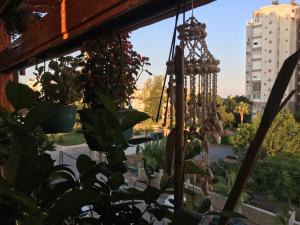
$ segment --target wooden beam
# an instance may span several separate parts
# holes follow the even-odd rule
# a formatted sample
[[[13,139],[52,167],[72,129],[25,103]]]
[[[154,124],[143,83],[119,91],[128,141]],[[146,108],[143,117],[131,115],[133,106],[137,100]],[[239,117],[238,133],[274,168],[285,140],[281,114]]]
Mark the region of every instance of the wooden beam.
[[[10,80],[14,80],[14,77],[12,73],[4,73],[0,74],[0,107],[4,108],[10,111],[13,109],[11,105],[7,99],[5,90],[7,82]],[[9,45],[11,41],[10,38],[4,30],[4,29],[0,24],[0,50],[4,49],[5,48]],[[15,78],[16,80],[16,77]]]
[[[175,177],[174,198],[175,202],[174,205],[175,209],[175,213],[183,207],[184,179],[184,113],[185,115],[184,108],[184,51],[178,46],[176,46],[175,64],[176,86],[175,116],[176,118],[176,134],[175,157]]]
[[[112,30],[132,30],[158,21],[175,15],[179,0],[89,0],[88,2],[85,0],[67,1],[63,0],[61,4],[50,11],[42,20],[31,25],[26,33],[22,37],[0,53],[0,72],[9,71],[20,68],[30,66],[45,59],[72,51],[80,46],[82,42],[89,38],[99,35],[104,32],[108,32]],[[196,0],[195,7],[214,1],[215,0]],[[187,10],[191,4],[187,4]]]

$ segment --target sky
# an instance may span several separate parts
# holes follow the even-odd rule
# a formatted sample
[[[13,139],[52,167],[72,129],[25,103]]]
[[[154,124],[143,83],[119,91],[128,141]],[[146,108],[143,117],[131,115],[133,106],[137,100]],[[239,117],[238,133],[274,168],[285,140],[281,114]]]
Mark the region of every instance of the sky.
[[[263,6],[271,5],[272,0],[216,0],[216,1],[204,6],[198,8],[194,10],[194,16],[201,22],[206,23],[206,30],[208,34],[206,39],[208,47],[214,57],[220,60],[220,65],[221,71],[218,77],[218,93],[223,97],[230,95],[245,95],[245,73],[246,39],[246,24],[252,17],[252,12]],[[135,49],[144,56],[150,57],[151,66],[149,70],[156,75],[165,73],[165,62],[167,61],[174,25],[174,17],[134,31],[131,35],[131,41]],[[139,83],[140,84],[150,76],[144,76]],[[279,3],[286,3],[291,2],[288,0],[280,0]],[[187,12],[186,17],[190,16],[192,12]],[[179,21],[182,23],[182,17]]]
[[[194,16],[201,22],[206,23],[206,30],[208,34],[206,38],[207,44],[210,51],[221,63],[220,65],[221,71],[218,76],[218,93],[223,97],[230,95],[241,95],[245,94],[245,73],[246,39],[246,24],[252,17],[252,12],[263,6],[270,5],[273,0],[217,0],[209,4],[195,9],[194,10]],[[147,69],[155,75],[164,75],[174,27],[175,18],[171,18],[166,20],[158,22],[149,26],[136,30],[131,33],[131,41],[135,50],[145,56],[150,57],[151,66]],[[140,88],[144,81],[150,77],[146,73],[141,78],[138,84]],[[288,0],[280,0],[279,3],[286,3],[291,2]],[[186,19],[191,15],[191,11],[186,13]],[[26,74],[32,74],[32,69],[29,69]],[[182,17],[180,17],[179,24],[182,24]]]

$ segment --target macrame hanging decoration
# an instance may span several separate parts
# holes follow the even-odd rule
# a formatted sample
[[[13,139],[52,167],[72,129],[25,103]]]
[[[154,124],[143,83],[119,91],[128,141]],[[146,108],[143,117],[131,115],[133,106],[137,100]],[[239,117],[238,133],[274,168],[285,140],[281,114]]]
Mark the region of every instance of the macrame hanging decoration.
[[[207,35],[206,30],[205,32],[206,25],[200,22],[193,16],[176,28],[179,34],[180,46],[185,51],[184,68],[184,77],[185,121],[185,126],[187,133],[197,137],[201,140],[201,145],[202,149],[201,156],[201,167],[203,167],[210,171],[208,159],[209,143],[220,143],[221,137],[223,130],[222,123],[217,112],[217,74],[220,70],[219,65],[220,61],[215,59],[208,49],[205,39]],[[167,62],[167,73],[169,76],[169,88],[166,90],[169,98],[169,105],[166,110],[169,108],[169,116],[167,112],[164,119],[169,118],[169,125],[170,129],[174,128],[175,109],[175,93],[176,89],[175,84],[175,69],[174,60],[172,60]],[[212,174],[207,175],[201,183],[207,187],[201,189],[207,190],[211,179]]]

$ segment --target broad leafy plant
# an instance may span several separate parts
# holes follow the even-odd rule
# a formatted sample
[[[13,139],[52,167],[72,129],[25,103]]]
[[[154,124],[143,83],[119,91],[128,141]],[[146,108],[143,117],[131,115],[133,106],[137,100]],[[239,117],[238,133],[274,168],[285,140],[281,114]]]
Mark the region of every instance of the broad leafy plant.
[[[49,63],[49,67],[47,71],[44,70],[47,69],[43,66],[36,66],[36,70],[35,74],[37,81],[34,86],[40,85],[41,89],[41,100],[44,102],[57,103],[65,105],[74,105],[75,102],[81,100],[82,96],[82,92],[78,84],[80,73],[80,68],[82,61],[80,57],[65,56],[59,58],[56,60],[51,60]]]

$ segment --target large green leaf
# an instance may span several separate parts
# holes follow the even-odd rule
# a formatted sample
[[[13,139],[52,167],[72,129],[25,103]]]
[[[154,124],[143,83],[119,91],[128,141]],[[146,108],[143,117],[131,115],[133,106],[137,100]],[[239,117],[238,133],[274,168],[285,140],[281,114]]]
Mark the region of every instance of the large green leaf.
[[[173,213],[166,207],[153,207],[149,209],[148,212],[149,213],[155,217],[158,221],[162,221],[162,219],[166,218],[170,220],[171,222],[173,219]]]
[[[10,185],[14,186],[17,190],[21,190],[25,192],[30,191],[32,187],[35,176],[34,172],[37,164],[38,158],[38,152],[37,147],[33,138],[29,134],[25,134],[21,135],[16,134],[12,136],[12,141],[13,147],[10,156],[7,161],[5,165],[5,172],[7,176],[7,179]]]
[[[198,208],[199,208],[199,212],[203,214],[208,212],[211,208],[212,204],[210,200],[211,199],[206,198],[204,199],[203,200]]]
[[[113,172],[111,176],[110,181],[111,184],[114,189],[118,188],[122,185],[124,184],[124,177],[122,173],[120,172]]]
[[[151,141],[155,140],[154,139],[145,137],[146,138],[137,138],[129,140],[128,143],[132,145],[137,145]]]
[[[38,94],[31,89],[26,85],[19,83],[9,81],[6,86],[6,95],[9,101],[15,109],[16,110],[18,110],[24,108],[29,108],[33,106],[37,100],[38,98]]]
[[[117,117],[117,107],[115,103],[109,98],[98,91],[96,90],[94,91],[96,95],[100,100],[106,109],[107,110],[111,113],[116,117]]]
[[[77,168],[80,173],[83,173],[88,171],[94,168],[95,166],[95,162],[90,159],[91,158],[86,155],[80,155],[77,160],[76,163]]]
[[[148,204],[156,202],[156,201],[162,193],[162,191],[157,188],[152,186],[148,186],[145,190],[144,192],[145,198],[145,202]]]
[[[32,108],[26,116],[24,121],[24,125],[28,130],[32,130],[36,128],[38,126],[42,124],[51,118],[56,112],[56,106],[57,105],[53,104],[44,103]]]
[[[121,113],[120,122],[122,130],[124,131],[128,129],[133,127],[135,125],[149,118],[150,118],[146,113],[133,110],[127,110]]]
[[[198,167],[196,163],[194,161],[190,160],[186,160],[185,163],[185,173],[190,174],[197,174],[203,176],[207,174],[207,172],[203,169]]]
[[[48,225],[54,225],[63,224],[63,220],[69,216],[75,213],[76,214],[80,213],[81,208],[84,206],[89,205],[97,201],[102,202],[99,200],[103,199],[103,196],[93,191],[89,190],[80,190],[76,189],[69,192],[63,195],[55,204],[50,210],[47,222]]]

